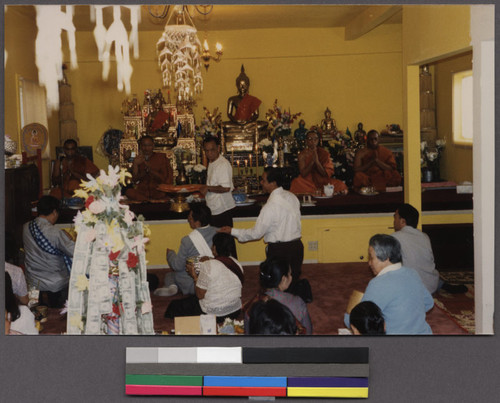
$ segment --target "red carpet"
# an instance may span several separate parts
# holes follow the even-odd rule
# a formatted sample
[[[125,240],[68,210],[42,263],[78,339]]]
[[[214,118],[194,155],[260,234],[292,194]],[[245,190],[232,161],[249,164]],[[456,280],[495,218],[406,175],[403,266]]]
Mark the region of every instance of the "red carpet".
[[[309,280],[312,288],[314,299],[308,306],[316,335],[337,335],[339,328],[344,328],[343,315],[353,288],[363,292],[372,275],[367,263],[346,263],[344,264],[309,264],[303,266],[303,277]],[[473,288],[469,285],[469,293],[465,294],[451,295],[441,291],[435,296],[436,305],[427,315],[427,320],[435,334],[466,334],[473,333],[469,325],[460,318],[461,311],[470,312],[466,318],[470,322],[474,307]],[[180,294],[173,297],[160,297],[152,296],[154,319],[154,325],[156,333],[170,333],[173,328],[173,320],[164,319],[163,314],[169,302],[174,299],[183,298]],[[244,303],[252,298],[258,291],[258,266],[245,266],[245,282],[242,299]],[[60,334],[65,332],[66,322],[65,317],[61,317],[57,310],[50,309],[48,321],[43,326],[42,334]],[[166,269],[154,269],[147,272],[158,275],[161,285]],[[460,323],[470,331],[460,327]]]

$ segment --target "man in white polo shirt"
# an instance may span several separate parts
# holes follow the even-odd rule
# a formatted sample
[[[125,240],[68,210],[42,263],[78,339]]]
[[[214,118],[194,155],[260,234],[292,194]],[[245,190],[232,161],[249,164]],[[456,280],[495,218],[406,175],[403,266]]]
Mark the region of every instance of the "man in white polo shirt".
[[[212,215],[210,225],[216,227],[233,226],[233,210],[235,207],[235,202],[231,193],[234,188],[232,178],[232,167],[229,161],[225,157],[220,154],[220,146],[218,137],[211,136],[204,139],[203,146],[206,155],[209,162],[207,174],[207,184],[202,187],[201,190],[205,197],[207,206],[210,208]]]
[[[236,204],[232,196],[233,184],[233,171],[230,163],[221,153],[219,137],[209,136],[203,140],[203,147],[209,163],[207,173],[207,184],[201,188],[201,193],[205,196],[206,204],[210,208],[212,215],[210,225],[213,227],[233,226],[233,215]],[[233,238],[232,245],[232,255],[237,258],[236,244]]]

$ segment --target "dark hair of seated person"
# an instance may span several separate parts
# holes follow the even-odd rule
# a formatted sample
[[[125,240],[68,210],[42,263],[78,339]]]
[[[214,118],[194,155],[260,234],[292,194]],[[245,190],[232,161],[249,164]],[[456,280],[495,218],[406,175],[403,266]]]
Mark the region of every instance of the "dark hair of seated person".
[[[232,256],[233,246],[233,238],[231,235],[224,233],[216,233],[213,237],[212,241],[218,256],[228,257]]]
[[[272,167],[268,167],[264,169],[264,173],[265,171],[267,175],[267,182],[272,183],[272,182],[276,182],[277,187],[282,187],[284,183],[284,178],[282,173],[280,169]]]
[[[13,293],[11,277],[10,277],[9,273],[5,272],[5,309],[10,315],[10,321],[13,322],[20,317],[20,312],[17,300],[14,293]]]
[[[60,201],[56,198],[52,196],[48,195],[45,195],[40,198],[37,204],[37,209],[38,215],[48,216],[49,215],[55,210],[59,211],[60,207]]]
[[[290,270],[290,266],[287,260],[282,259],[278,258],[270,258],[260,264],[260,284],[263,289],[270,289],[278,287],[283,277],[283,276],[287,276]]]
[[[293,335],[297,334],[297,329],[295,317],[289,309],[279,302],[273,299],[269,299],[268,301],[261,300],[254,303],[249,314],[249,334],[256,335]]]
[[[350,313],[350,324],[358,330],[360,334],[367,335],[381,335],[385,334],[385,322],[381,310],[376,304],[371,301],[364,301],[355,306]]]
[[[193,203],[190,205],[190,209],[192,213],[193,220],[195,221],[199,221],[202,227],[209,225],[209,223],[211,219],[211,211],[209,207],[202,203]]]
[[[406,225],[410,226],[414,228],[417,228],[418,223],[419,219],[419,214],[418,210],[414,208],[414,207],[407,203],[406,203],[399,205],[397,208],[398,213],[401,218],[405,219],[406,223]]]

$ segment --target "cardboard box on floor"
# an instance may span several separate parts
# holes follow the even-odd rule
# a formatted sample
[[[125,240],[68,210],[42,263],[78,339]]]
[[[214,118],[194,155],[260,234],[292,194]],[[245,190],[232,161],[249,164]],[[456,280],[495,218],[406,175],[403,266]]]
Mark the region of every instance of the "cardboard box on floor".
[[[364,293],[360,292],[354,289],[350,297],[346,310],[347,313],[350,314],[352,310],[356,305],[360,303]]]
[[[199,316],[175,317],[174,322],[175,334],[178,335],[217,335],[217,330],[216,319],[215,315],[201,315]]]

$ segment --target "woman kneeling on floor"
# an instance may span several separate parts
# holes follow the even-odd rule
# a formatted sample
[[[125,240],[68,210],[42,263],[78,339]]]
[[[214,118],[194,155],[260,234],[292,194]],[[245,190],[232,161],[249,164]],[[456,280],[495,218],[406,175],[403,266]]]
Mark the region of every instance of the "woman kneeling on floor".
[[[231,256],[233,245],[232,237],[227,234],[219,233],[213,236],[212,252],[215,258],[202,257],[199,272],[197,274],[194,266],[191,262],[186,265],[186,270],[195,282],[195,294],[186,298],[172,301],[167,308],[164,317],[169,318],[184,316],[194,316],[204,314],[212,314],[216,316],[218,323],[222,323],[228,317],[235,320],[241,312],[241,292],[244,279],[243,269],[237,260]]]

